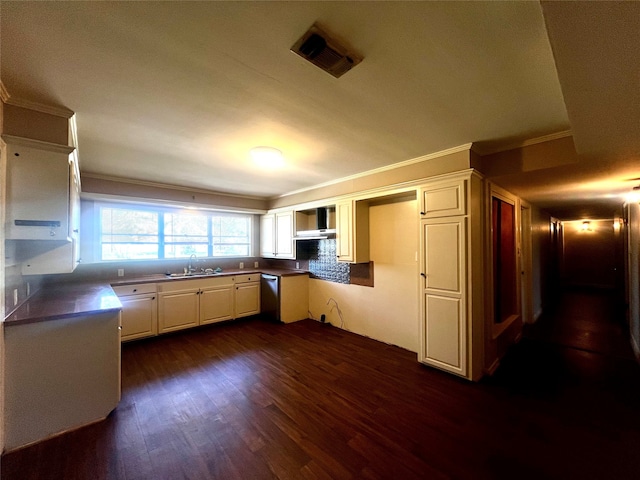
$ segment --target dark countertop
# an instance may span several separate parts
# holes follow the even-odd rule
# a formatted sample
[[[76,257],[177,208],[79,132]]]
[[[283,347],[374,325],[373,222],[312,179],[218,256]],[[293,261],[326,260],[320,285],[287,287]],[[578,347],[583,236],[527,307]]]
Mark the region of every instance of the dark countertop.
[[[178,281],[224,276],[262,273],[280,276],[308,275],[308,271],[300,270],[272,269],[243,269],[241,270],[227,270],[219,274],[204,276],[170,277],[163,274],[149,275],[100,283],[73,283],[45,286],[29,298],[5,319],[5,327],[84,315],[120,310],[122,306],[111,286]]]
[[[38,291],[15,310],[10,316],[5,319],[5,327],[72,317],[120,310],[122,306],[118,298],[109,284],[99,283],[78,283],[47,286]]]
[[[264,269],[249,269],[225,270],[219,274],[205,275],[198,275],[179,277],[169,277],[163,274],[148,275],[123,279],[116,279],[109,282],[113,286],[120,286],[144,283],[157,283],[171,281],[171,282],[206,278],[238,275],[255,274],[259,274],[263,273],[271,275],[281,276],[287,276],[308,275],[309,272],[304,270],[276,269],[262,268]]]

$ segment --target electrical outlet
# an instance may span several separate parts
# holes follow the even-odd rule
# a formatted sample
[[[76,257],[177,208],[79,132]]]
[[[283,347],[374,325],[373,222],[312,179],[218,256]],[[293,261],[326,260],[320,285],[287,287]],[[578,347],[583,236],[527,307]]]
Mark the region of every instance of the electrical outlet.
[[[260,262],[256,261],[254,263],[254,268],[259,268],[259,263]]]
[[[300,267],[300,266],[299,262],[296,262],[296,269],[299,269]]]
[[[123,268],[119,268],[117,272],[118,277],[124,277],[124,270]]]
[[[16,306],[18,303],[18,289],[14,289],[13,292],[13,306]]]
[[[242,269],[244,268],[244,262],[240,262],[239,264],[239,268]]]

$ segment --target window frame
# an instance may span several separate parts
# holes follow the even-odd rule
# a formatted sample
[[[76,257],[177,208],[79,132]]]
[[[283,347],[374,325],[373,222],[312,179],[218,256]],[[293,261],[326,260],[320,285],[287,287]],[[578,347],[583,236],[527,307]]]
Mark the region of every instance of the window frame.
[[[161,261],[181,260],[189,258],[188,256],[166,256],[166,245],[178,245],[184,242],[168,242],[164,231],[165,223],[165,214],[191,214],[200,215],[206,218],[207,228],[207,256],[198,255],[198,258],[227,259],[252,257],[256,249],[255,240],[256,214],[252,212],[238,212],[214,209],[205,209],[189,207],[159,206],[140,203],[99,201],[95,201],[93,227],[95,241],[93,251],[93,256],[96,262],[101,263],[121,262],[125,261],[138,262]],[[103,259],[103,250],[102,212],[104,208],[120,209],[145,212],[158,213],[158,247],[157,258],[135,258]],[[212,219],[217,217],[229,217],[244,218],[247,223],[247,230],[246,242],[241,242],[237,245],[246,245],[248,254],[220,255],[215,255],[215,248]],[[194,245],[199,244],[204,244],[204,242],[195,242]]]

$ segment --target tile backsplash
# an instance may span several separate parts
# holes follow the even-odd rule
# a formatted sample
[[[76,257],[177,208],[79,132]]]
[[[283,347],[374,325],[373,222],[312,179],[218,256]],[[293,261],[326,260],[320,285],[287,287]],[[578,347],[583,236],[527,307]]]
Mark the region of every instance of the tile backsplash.
[[[313,240],[305,241],[304,246],[300,246],[305,252],[298,252],[308,257],[308,269],[311,274],[317,278],[337,283],[350,284],[350,264],[337,261],[336,239],[324,239],[322,240]]]

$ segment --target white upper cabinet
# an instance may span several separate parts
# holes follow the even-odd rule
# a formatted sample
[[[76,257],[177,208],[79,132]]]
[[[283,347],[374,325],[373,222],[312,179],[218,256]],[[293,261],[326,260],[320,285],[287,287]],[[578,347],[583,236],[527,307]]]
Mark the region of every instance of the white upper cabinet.
[[[74,149],[70,147],[3,135],[3,139],[7,144],[7,199],[5,231],[6,240],[48,240],[71,241],[73,230],[77,228],[75,222],[71,217],[72,211],[71,193],[73,188],[73,162],[70,163],[70,156]]]
[[[293,210],[284,211],[266,214],[261,217],[260,244],[260,256],[265,257],[270,257],[287,259],[291,259],[295,258],[294,238],[295,227],[294,220],[295,216]]]
[[[342,201],[336,203],[336,224],[337,258],[339,262],[360,263],[369,262],[369,207],[367,203],[363,201],[350,200]]]
[[[22,273],[26,275],[41,274],[69,273],[74,271],[79,262],[80,220],[80,178],[75,149],[71,147],[18,137],[3,135],[3,139],[7,145],[7,188],[5,230],[6,240],[16,241],[15,249],[22,260]]]
[[[454,216],[466,214],[465,189],[465,181],[457,179],[441,182],[437,182],[432,185],[420,189],[421,205],[421,209],[420,213],[422,218],[430,218]]]

